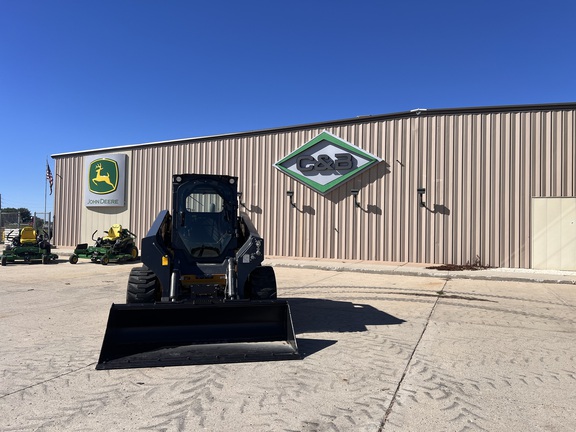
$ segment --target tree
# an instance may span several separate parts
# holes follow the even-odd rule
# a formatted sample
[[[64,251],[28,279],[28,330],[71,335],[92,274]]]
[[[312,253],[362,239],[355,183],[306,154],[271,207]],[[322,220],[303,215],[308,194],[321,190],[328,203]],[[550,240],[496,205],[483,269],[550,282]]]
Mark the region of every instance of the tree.
[[[2,208],[2,220],[0,221],[1,225],[5,226],[11,224],[18,224],[18,222],[25,224],[32,222],[32,215],[29,209],[23,208]]]

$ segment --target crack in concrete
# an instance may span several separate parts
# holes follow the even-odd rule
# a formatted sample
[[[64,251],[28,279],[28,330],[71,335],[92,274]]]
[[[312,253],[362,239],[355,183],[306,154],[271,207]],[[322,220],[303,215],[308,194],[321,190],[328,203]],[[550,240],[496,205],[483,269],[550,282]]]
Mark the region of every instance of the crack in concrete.
[[[429,323],[438,303],[441,298],[445,298],[444,294],[444,290],[449,280],[446,280],[443,285],[441,289],[437,292],[436,299],[426,320],[425,324],[417,342],[416,343],[407,363],[402,375],[395,390],[389,405],[381,422],[378,432],[383,432],[386,424],[398,397],[398,394],[410,367],[415,353],[419,346],[428,327]]]
[[[94,368],[97,363],[92,363],[67,372],[62,373],[53,377],[40,381],[18,389],[8,393],[0,395],[0,399],[2,399],[27,390],[44,384],[50,382],[54,381],[65,376],[70,375],[82,370],[86,369],[90,367]]]

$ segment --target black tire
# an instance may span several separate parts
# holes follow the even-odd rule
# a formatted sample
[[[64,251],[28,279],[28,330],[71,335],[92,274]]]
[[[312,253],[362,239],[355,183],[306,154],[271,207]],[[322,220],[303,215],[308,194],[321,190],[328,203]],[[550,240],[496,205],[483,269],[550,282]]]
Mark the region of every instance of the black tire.
[[[69,259],[69,262],[72,264],[76,264],[78,261],[78,256],[76,254],[72,254]]]
[[[7,264],[7,259],[4,255],[1,259],[1,266],[6,266]]]
[[[108,264],[110,260],[108,256],[109,255],[104,255],[101,259],[101,263],[102,265],[106,265]]]
[[[48,255],[42,255],[42,260],[41,258],[42,264],[48,264],[50,259]]]
[[[133,268],[130,273],[127,288],[126,303],[153,303],[161,298],[161,290],[159,282],[154,272],[144,265],[139,268]]]
[[[256,268],[251,272],[246,284],[245,289],[246,294],[250,299],[254,300],[277,299],[277,287],[274,269],[269,266],[262,266]]]

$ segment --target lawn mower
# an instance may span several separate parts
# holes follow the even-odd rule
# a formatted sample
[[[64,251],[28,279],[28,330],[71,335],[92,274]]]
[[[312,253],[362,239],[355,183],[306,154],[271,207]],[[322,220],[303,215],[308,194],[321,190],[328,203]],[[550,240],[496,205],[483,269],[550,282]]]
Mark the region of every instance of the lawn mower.
[[[43,265],[55,260],[58,259],[58,255],[51,253],[51,246],[48,235],[44,232],[44,235],[38,235],[35,229],[31,225],[21,229],[20,233],[14,237],[12,241],[3,252],[1,259],[1,265],[6,266],[8,262],[12,262],[21,261],[29,263],[36,261],[41,261]],[[13,231],[8,234],[10,235]]]
[[[122,228],[121,224],[114,224],[108,231],[104,231],[106,236],[93,239],[97,231],[92,234],[92,238],[95,242],[95,246],[90,246],[86,243],[78,244],[73,253],[69,259],[69,263],[76,264],[80,258],[86,259],[106,265],[110,262],[115,262],[132,261],[138,259],[138,249],[135,244],[135,235],[127,229]]]

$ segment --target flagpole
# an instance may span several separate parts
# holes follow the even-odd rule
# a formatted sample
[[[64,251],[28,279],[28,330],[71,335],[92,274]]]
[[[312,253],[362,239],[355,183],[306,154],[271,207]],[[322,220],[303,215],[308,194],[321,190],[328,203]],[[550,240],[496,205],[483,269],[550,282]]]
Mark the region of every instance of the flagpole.
[[[48,183],[50,186],[50,195],[52,195],[53,179],[52,173],[48,162],[48,158],[46,158],[46,166],[45,193],[44,214],[46,218],[47,212],[46,204],[47,200],[47,189]],[[50,227],[50,220],[48,224]]]
[[[47,203],[47,185],[48,179],[46,174],[45,177],[45,185],[44,204],[44,217],[43,219],[45,224],[46,215]],[[47,165],[48,167],[48,161],[46,161]],[[44,225],[43,223],[43,227],[44,229]]]

